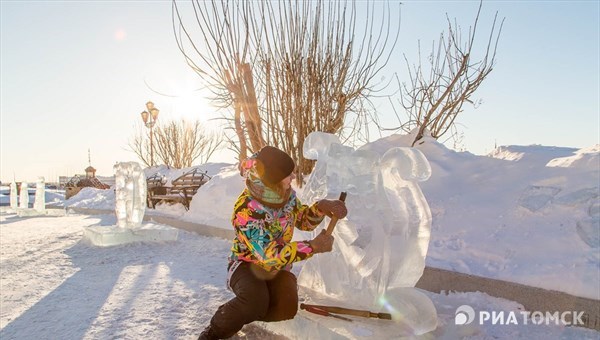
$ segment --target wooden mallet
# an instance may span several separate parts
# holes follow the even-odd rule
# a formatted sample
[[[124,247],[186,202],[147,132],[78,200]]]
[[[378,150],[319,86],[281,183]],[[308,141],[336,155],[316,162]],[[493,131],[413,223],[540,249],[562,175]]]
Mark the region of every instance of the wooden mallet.
[[[334,216],[332,216],[328,226],[326,232],[327,235],[331,235],[333,231],[338,220],[338,218]],[[347,194],[346,192],[341,192],[339,199],[341,201],[345,201]]]

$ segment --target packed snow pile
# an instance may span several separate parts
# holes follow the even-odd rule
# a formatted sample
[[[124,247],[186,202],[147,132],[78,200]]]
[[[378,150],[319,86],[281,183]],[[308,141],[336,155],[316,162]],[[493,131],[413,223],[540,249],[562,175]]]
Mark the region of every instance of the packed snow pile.
[[[571,156],[566,157],[556,158],[550,161],[547,166],[552,167],[564,167],[579,168],[585,171],[587,169],[597,169],[600,165],[600,145],[596,145],[591,147],[585,148],[578,150]]]
[[[236,165],[231,165],[227,167],[223,167],[219,173],[215,175],[204,185],[200,189],[196,194],[190,204],[190,210],[181,217],[185,220],[214,226],[229,229],[231,225],[232,206],[235,201],[244,188],[244,181]]]
[[[114,188],[106,189],[99,189],[91,187],[84,187],[80,192],[65,201],[65,207],[86,208],[91,209],[114,210],[116,201]]]
[[[598,210],[599,182],[598,146],[581,150],[543,146],[520,147],[502,147],[486,157],[452,151],[433,140],[428,140],[417,146],[427,157],[432,165],[432,178],[421,186],[431,207],[433,216],[432,236],[427,261],[429,266],[551,289],[596,299],[600,298],[598,288],[600,263]],[[574,166],[563,167],[551,166],[568,162]]]
[[[489,156],[494,158],[511,161],[521,161],[531,163],[546,163],[551,160],[560,157],[567,157],[572,155],[578,149],[563,147],[553,147],[538,145],[521,146],[515,145],[511,145],[509,146],[500,146],[490,153]]]

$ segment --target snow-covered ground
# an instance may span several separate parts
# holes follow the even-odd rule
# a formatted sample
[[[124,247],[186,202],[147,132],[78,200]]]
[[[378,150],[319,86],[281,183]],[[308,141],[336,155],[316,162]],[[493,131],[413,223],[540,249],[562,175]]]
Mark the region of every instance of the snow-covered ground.
[[[134,244],[104,248],[91,246],[82,241],[83,228],[92,225],[110,225],[116,223],[115,215],[99,215],[91,216],[74,214],[64,217],[19,218],[12,214],[1,213],[0,238],[2,242],[0,261],[2,272],[0,295],[0,339],[196,339],[218,306],[233,296],[224,286],[226,259],[230,241],[181,231],[178,242],[151,244]],[[427,293],[437,307],[439,324],[437,330],[421,338],[460,339],[598,339],[600,333],[585,328],[550,325],[454,325],[455,310],[466,303],[476,309],[516,312],[523,309],[518,303],[491,297],[482,293],[452,293],[448,295]],[[251,328],[236,339],[274,339]]]
[[[163,244],[137,244],[107,248],[94,248],[81,241],[83,227],[95,224],[108,225],[115,222],[112,215],[24,218],[3,214],[0,220],[1,264],[0,339],[47,338],[129,338],[192,339],[209,319],[216,307],[231,296],[224,288],[226,258],[229,247],[229,241],[181,232],[179,242]],[[432,165],[432,177],[420,185],[432,211],[433,221],[427,262],[429,266],[515,282],[600,300],[600,145],[579,149],[533,145],[500,147],[488,156],[477,156],[467,152],[454,152],[433,140],[428,139],[418,146]],[[515,311],[523,307],[514,302],[493,298],[481,293],[470,293],[442,295],[427,293],[436,305],[440,326],[431,336],[438,338],[585,338],[598,339],[600,333],[586,329],[556,326],[516,325],[454,326],[455,308],[464,304],[499,311]],[[162,205],[148,214],[166,214],[176,218],[228,229],[232,204],[244,185],[235,165],[211,164],[204,167],[213,178],[197,192],[188,212],[180,205]],[[85,189],[65,202],[65,206],[114,210],[114,190]],[[376,150],[409,145],[409,137],[395,135],[364,146]],[[159,167],[145,170],[147,175],[159,172],[169,179],[177,178],[183,172]]]

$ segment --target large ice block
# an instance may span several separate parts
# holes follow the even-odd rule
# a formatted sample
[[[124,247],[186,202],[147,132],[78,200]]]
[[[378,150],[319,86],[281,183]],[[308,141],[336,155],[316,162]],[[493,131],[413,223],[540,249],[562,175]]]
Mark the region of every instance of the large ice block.
[[[316,166],[307,182],[301,197],[302,202],[312,202],[325,198],[337,198],[342,190],[347,192],[348,217],[338,222],[334,232],[335,240],[333,252],[317,254],[303,265],[298,281],[299,285],[333,300],[344,301],[347,308],[364,309],[391,308],[411,303],[407,292],[412,289],[423,273],[430,235],[431,215],[428,205],[417,183],[427,180],[432,171],[424,155],[417,149],[395,147],[380,153],[365,148],[356,150],[341,144],[336,136],[319,132],[312,132],[304,142],[304,158],[317,160]],[[423,308],[419,317],[407,319],[408,327],[418,334],[435,329],[435,321],[421,324],[421,320],[436,320],[435,309],[427,297],[417,299]],[[315,237],[320,227],[309,237]],[[323,225],[329,222],[327,217]]]
[[[22,209],[20,208],[15,210],[16,214],[20,217],[58,217],[66,215],[66,211],[62,208],[44,209],[43,211],[39,211],[33,208]]]

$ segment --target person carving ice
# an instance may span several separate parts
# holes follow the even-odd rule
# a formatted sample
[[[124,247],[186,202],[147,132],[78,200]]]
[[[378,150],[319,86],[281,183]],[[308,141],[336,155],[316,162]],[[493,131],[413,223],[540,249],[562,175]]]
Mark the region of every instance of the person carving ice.
[[[234,239],[229,258],[227,286],[235,293],[235,297],[218,308],[208,325],[198,338],[202,340],[227,338],[234,335],[246,324],[256,321],[280,321],[294,318],[298,308],[297,279],[290,271],[293,263],[309,259],[315,254],[331,251],[334,238],[323,231],[312,240],[300,241],[292,241],[294,228],[306,231],[314,230],[321,222],[326,215],[340,219],[346,217],[347,211],[344,201],[323,199],[309,206],[301,203],[290,184],[295,177],[293,172],[295,165],[291,157],[283,151],[271,146],[267,146],[240,164],[242,174],[246,179],[246,187],[235,202],[232,222],[236,235]]]

